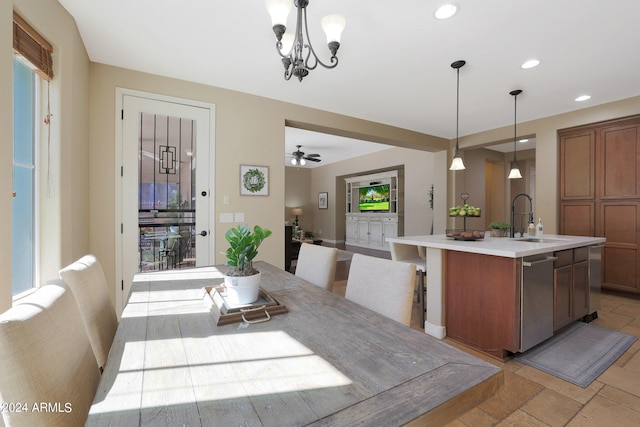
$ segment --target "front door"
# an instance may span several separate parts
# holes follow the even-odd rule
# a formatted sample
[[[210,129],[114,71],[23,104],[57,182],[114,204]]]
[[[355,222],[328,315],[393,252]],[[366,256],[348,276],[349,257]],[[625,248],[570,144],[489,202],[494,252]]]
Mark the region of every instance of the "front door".
[[[213,106],[194,106],[183,100],[159,99],[133,94],[122,94],[122,170],[121,204],[122,216],[121,262],[122,280],[119,299],[119,314],[126,303],[134,273],[186,268],[211,264],[214,238],[211,234],[210,217],[212,180],[213,174],[211,158],[213,135]]]

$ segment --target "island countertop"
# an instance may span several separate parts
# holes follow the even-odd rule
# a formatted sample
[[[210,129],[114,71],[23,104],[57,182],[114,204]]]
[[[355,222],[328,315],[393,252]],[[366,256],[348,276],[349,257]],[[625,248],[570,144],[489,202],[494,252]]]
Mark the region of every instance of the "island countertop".
[[[601,244],[607,240],[603,237],[594,237],[546,234],[540,237],[531,237],[527,236],[514,238],[504,237],[490,237],[474,241],[455,240],[442,234],[439,235],[407,236],[403,237],[387,238],[386,241],[392,243],[411,245],[440,249],[474,253],[512,258],[517,258],[585,246]],[[528,239],[540,239],[540,242],[525,241]]]

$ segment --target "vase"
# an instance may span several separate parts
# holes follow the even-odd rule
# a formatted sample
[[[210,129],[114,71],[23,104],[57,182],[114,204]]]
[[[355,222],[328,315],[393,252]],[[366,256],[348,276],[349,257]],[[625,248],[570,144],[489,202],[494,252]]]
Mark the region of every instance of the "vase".
[[[261,280],[261,274],[259,271],[258,273],[250,276],[233,276],[225,275],[224,280],[227,296],[226,298],[229,303],[233,305],[239,305],[250,304],[254,302],[258,299],[260,282]]]

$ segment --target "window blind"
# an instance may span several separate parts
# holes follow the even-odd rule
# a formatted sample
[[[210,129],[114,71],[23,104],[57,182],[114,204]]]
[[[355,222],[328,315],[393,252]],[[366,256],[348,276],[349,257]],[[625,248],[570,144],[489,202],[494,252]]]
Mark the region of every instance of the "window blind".
[[[34,71],[45,80],[50,81],[53,77],[53,64],[52,57],[53,47],[43,37],[14,12],[13,17],[13,44],[14,52],[24,57],[34,67]]]

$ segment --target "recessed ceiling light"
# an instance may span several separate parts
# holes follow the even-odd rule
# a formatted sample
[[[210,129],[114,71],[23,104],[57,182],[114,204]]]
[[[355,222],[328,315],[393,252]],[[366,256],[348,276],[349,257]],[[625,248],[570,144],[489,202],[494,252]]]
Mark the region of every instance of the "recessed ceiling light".
[[[590,99],[592,97],[589,95],[582,95],[575,98],[575,101],[580,102],[585,101]]]
[[[459,9],[457,5],[452,3],[448,3],[441,6],[436,9],[434,16],[438,19],[442,20],[450,18],[456,14]]]
[[[523,69],[529,69],[535,67],[540,64],[540,61],[536,59],[531,59],[526,61],[521,65],[522,70]]]

